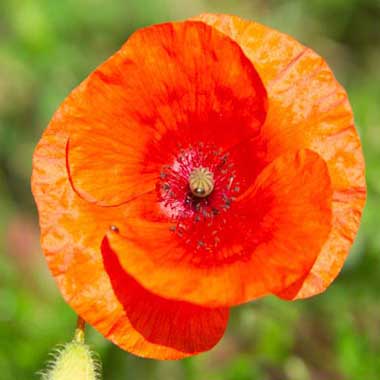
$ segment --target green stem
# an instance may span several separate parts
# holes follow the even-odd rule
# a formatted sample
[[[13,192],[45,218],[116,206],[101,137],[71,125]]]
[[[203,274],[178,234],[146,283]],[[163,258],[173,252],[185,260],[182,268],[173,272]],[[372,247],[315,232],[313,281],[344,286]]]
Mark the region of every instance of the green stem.
[[[78,316],[76,329],[75,332],[74,337],[74,341],[78,343],[82,343],[83,344],[85,340],[85,321],[79,316]]]

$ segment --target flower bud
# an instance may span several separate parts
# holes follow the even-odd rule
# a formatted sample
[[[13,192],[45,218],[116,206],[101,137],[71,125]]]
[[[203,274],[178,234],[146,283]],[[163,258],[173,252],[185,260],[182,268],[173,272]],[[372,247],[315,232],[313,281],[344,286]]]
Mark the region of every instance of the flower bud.
[[[99,361],[95,358],[94,354],[90,349],[83,341],[80,336],[81,332],[77,332],[73,341],[64,345],[61,349],[57,349],[52,361],[48,365],[46,370],[42,374],[42,380],[100,380],[100,370],[101,366]]]

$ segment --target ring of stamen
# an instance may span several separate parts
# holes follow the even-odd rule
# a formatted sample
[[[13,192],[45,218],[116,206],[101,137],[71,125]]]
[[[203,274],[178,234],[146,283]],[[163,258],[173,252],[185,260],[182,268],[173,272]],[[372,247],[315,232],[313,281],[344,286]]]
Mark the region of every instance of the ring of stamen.
[[[210,195],[214,189],[214,177],[212,173],[207,168],[203,167],[198,167],[193,170],[190,174],[188,180],[190,189],[193,195],[200,198],[204,198]]]

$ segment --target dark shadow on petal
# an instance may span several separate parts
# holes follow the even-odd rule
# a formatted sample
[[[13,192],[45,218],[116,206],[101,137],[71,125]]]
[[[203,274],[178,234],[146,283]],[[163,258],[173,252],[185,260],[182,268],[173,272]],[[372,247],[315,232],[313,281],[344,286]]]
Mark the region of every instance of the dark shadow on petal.
[[[304,283],[310,272],[309,270],[307,273],[298,280],[292,284],[287,288],[276,294],[275,295],[280,298],[284,300],[291,301],[295,298],[302,287]]]

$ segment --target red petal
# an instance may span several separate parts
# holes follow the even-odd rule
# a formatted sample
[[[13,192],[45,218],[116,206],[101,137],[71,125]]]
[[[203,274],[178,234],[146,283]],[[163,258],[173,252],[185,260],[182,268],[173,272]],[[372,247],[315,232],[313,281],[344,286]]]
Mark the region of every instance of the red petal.
[[[263,170],[252,187],[231,205],[231,209],[217,220],[224,222],[224,227],[218,235],[221,250],[209,253],[193,251],[185,239],[171,232],[171,221],[165,215],[156,201],[154,195],[147,195],[136,200],[129,205],[127,219],[119,226],[119,233],[109,232],[108,238],[124,269],[145,287],[155,293],[167,298],[176,299],[211,307],[235,305],[272,292],[277,292],[284,289],[303,276],[309,271],[329,233],[331,224],[331,193],[330,180],[325,162],[315,153],[306,150],[280,157]],[[199,229],[189,237],[199,237]]]
[[[146,290],[136,281],[124,272],[117,257],[110,247],[107,239],[103,240],[102,249],[105,268],[110,278],[114,292],[124,309],[126,315],[108,332],[107,337],[120,346],[130,347],[135,344],[135,350],[139,350],[144,356],[157,357],[157,350],[154,344],[173,348],[179,352],[177,356],[184,356],[197,353],[211,349],[220,339],[224,333],[228,319],[228,309],[210,309],[184,302],[168,300],[153,294]],[[145,338],[132,341],[130,333],[130,325]],[[168,350],[163,354],[168,355]],[[166,355],[161,358],[168,358]]]
[[[235,16],[205,14],[197,18],[211,25],[235,40],[239,44],[255,66],[267,89],[270,106],[266,121],[257,140],[251,143],[257,149],[256,166],[264,165],[279,155],[303,148],[307,148],[317,152],[327,163],[332,183],[333,193],[333,219],[331,232],[309,276],[281,295],[285,298],[300,298],[312,296],[325,290],[335,278],[342,267],[358,229],[366,196],[364,169],[364,161],[359,137],[354,127],[353,115],[344,89],[339,84],[325,61],[318,55],[289,36],[254,22],[247,21]]]
[[[119,205],[138,195],[153,189],[162,165],[172,161],[180,143],[186,148],[194,142],[211,143],[224,150],[246,138],[257,134],[266,114],[266,93],[262,83],[254,68],[236,43],[218,31],[200,22],[185,22],[153,26],[136,32],[118,52],[92,74],[75,94],[71,110],[73,126],[68,147],[68,170],[73,187],[81,197],[96,204],[108,206]]]
[[[77,313],[102,334],[124,349],[136,355],[158,359],[178,359],[210,349],[222,336],[228,320],[228,309],[208,309],[182,302],[168,301],[153,295],[145,290],[122,271],[113,253],[106,249],[104,264],[100,248],[103,236],[113,224],[121,224],[126,218],[126,207],[100,208],[81,199],[72,189],[67,177],[65,158],[65,149],[69,131],[76,123],[70,124],[73,96],[65,101],[45,132],[35,151],[33,162],[32,190],[39,210],[41,233],[41,244],[50,269],[64,298]],[[155,328],[155,323],[160,329]]]

